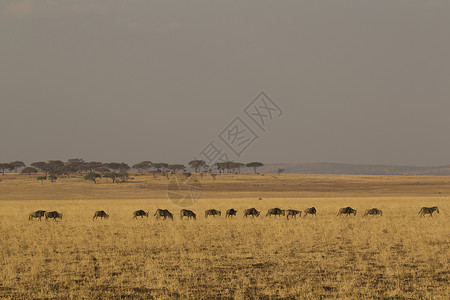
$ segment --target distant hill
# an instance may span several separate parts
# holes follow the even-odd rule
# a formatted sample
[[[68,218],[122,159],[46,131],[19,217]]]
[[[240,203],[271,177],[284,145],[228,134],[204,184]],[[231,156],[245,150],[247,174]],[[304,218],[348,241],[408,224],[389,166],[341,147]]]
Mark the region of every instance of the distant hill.
[[[324,162],[322,163],[298,163],[268,164],[258,169],[259,172],[264,173],[277,173],[279,169],[285,169],[284,173],[293,174],[336,174],[359,175],[419,175],[450,176],[450,165],[445,166],[429,167],[400,166],[386,165],[372,165],[356,164],[328,163]]]

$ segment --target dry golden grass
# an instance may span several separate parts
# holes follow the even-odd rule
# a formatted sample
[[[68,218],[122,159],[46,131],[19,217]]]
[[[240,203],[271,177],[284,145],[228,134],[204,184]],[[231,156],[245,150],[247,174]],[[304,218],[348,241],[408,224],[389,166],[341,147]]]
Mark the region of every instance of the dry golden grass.
[[[230,175],[218,176],[216,181],[205,175],[201,180],[205,189],[201,200],[190,208],[197,213],[197,221],[179,220],[179,209],[166,198],[167,179],[135,175],[135,183],[114,184],[104,181],[96,185],[77,178],[59,180],[53,184],[47,183],[43,186],[33,178],[17,175],[5,175],[0,183],[0,298],[191,298],[195,299],[230,298],[282,298],[423,299],[448,299],[450,295],[450,271],[449,180],[444,177],[325,176],[303,175]],[[291,220],[265,217],[266,209],[273,207],[303,209],[312,206],[318,208],[317,216]],[[27,221],[28,213],[37,209],[56,210],[64,214],[62,221]],[[167,208],[174,213],[174,222],[157,220],[152,216],[156,208]],[[419,207],[438,205],[441,212],[432,218],[418,218]],[[336,217],[337,209],[350,205],[359,211],[356,217]],[[253,206],[262,211],[260,218],[242,218],[242,210]],[[377,206],[384,211],[383,217],[362,217],[363,210]],[[222,217],[204,219],[204,211],[210,208],[222,209]],[[149,218],[134,220],[131,213],[139,209],[150,210]],[[108,220],[92,220],[93,212],[102,209],[111,215]],[[238,210],[238,218],[224,219],[225,210],[232,207]]]

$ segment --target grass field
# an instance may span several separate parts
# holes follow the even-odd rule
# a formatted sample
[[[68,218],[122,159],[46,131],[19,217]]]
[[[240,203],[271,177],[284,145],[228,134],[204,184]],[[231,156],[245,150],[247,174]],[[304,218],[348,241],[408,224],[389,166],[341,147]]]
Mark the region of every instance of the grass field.
[[[6,174],[0,183],[0,298],[139,298],[244,299],[259,298],[275,299],[279,298],[418,299],[450,299],[450,179],[446,177],[343,176],[309,175],[219,175],[215,181],[208,175],[199,178],[203,188],[202,198],[190,208],[197,213],[197,220],[180,220],[177,207],[167,197],[167,178],[135,175],[131,183],[114,184],[102,179],[99,184],[88,183],[79,177],[41,183],[25,175]],[[277,207],[303,210],[314,205],[318,212],[316,217],[299,218],[288,221],[284,218],[264,217],[268,208]],[[56,210],[64,214],[61,221],[28,221],[28,213],[39,209]],[[174,213],[174,221],[156,220],[152,215],[157,208],[166,208]],[[421,206],[439,206],[440,213],[421,219],[417,214]],[[336,217],[337,209],[350,205],[359,211],[356,216]],[[242,210],[253,206],[262,212],[259,218],[242,218]],[[376,206],[384,211],[382,217],[362,217],[363,211]],[[222,217],[204,219],[204,211],[210,208],[221,209]],[[134,220],[131,213],[139,208],[150,212],[149,218]],[[92,220],[94,211],[104,209],[111,217],[106,220]],[[232,207],[239,211],[235,219],[224,219],[225,210]]]

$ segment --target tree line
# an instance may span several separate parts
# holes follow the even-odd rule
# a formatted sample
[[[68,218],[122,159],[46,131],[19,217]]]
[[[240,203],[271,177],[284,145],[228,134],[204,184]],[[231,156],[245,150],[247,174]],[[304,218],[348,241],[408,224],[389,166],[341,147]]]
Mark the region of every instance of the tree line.
[[[42,181],[47,180],[54,182],[60,177],[70,177],[76,174],[86,173],[84,178],[95,183],[97,178],[108,178],[115,182],[118,180],[125,181],[128,179],[130,170],[135,170],[140,173],[148,172],[154,175],[159,174],[167,175],[179,172],[187,173],[188,168],[192,169],[195,173],[202,172],[207,172],[211,173],[215,171],[222,173],[240,173],[244,167],[252,169],[256,175],[258,168],[265,165],[260,162],[243,163],[230,161],[226,162],[218,162],[210,166],[204,160],[193,160],[188,162],[186,166],[182,164],[171,164],[160,162],[156,163],[149,161],[143,161],[130,166],[126,163],[111,162],[107,163],[92,161],[88,162],[83,159],[75,158],[69,159],[65,162],[60,160],[54,160],[34,162],[27,166],[23,161],[15,161],[8,163],[0,163],[0,171],[3,175],[6,171],[13,172],[18,172],[21,168],[21,174],[31,175],[41,173],[38,179]]]

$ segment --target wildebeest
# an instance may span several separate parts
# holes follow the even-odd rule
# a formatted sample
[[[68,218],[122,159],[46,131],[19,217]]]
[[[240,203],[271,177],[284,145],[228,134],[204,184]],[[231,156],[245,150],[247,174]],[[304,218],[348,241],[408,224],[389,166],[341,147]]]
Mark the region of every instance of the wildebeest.
[[[96,211],[94,214],[93,219],[97,219],[99,217],[103,219],[104,218],[108,219],[109,217],[109,216],[105,211],[101,210],[102,211]]]
[[[138,216],[141,216],[142,219],[145,215],[148,219],[148,214],[150,213],[143,211],[145,210],[138,210],[133,213],[133,218],[136,218],[136,220]]]
[[[301,214],[302,212],[298,210],[288,209],[286,212],[286,216],[288,220],[290,218],[288,217],[295,218],[296,218],[296,215],[300,215],[298,216],[301,217]]]
[[[250,215],[253,217],[258,217],[260,214],[261,213],[254,208],[249,208],[251,209],[246,209],[244,212],[244,217],[246,217]]]
[[[373,215],[371,216],[380,215],[382,216],[382,212],[381,210],[376,208],[374,208],[366,210],[363,216],[364,217],[368,215]]]
[[[181,209],[180,212],[180,219],[183,219],[183,217],[187,217],[189,219],[193,218],[194,220],[196,219],[196,215],[193,211],[184,209]]]
[[[267,218],[267,216],[270,217],[272,215],[279,216],[283,215],[283,216],[285,215],[285,211],[279,208],[271,208],[273,209],[269,209],[266,215]]]
[[[57,211],[52,211],[50,212],[45,212],[45,218],[46,220],[50,218],[50,219],[52,218],[56,221],[57,218],[62,219],[62,213],[58,213]]]
[[[438,211],[436,212],[439,213],[439,210],[437,206],[433,206],[435,207],[422,207],[419,212],[418,214],[422,217],[426,215],[427,214],[429,214],[431,218],[434,211]]]
[[[34,212],[31,212],[29,215],[29,220],[33,219],[34,218],[39,218],[39,221],[41,221],[41,218],[44,217],[46,211],[44,210],[38,210]]]
[[[303,211],[305,218],[308,214],[316,216],[316,211],[315,207],[310,207],[312,208],[308,208]]]
[[[235,209],[231,208],[230,210],[229,208],[226,212],[226,217],[229,217],[236,216],[237,212]]]
[[[209,216],[213,216],[215,217],[216,215],[221,216],[221,211],[214,209],[208,209],[210,210],[206,210],[205,213],[205,218],[207,218]]]
[[[351,213],[352,214],[356,215],[356,210],[350,207],[347,207],[339,209],[337,216],[339,216],[343,214],[347,215],[348,217]]]
[[[155,216],[159,219],[161,217],[165,218],[163,219],[170,218],[172,220],[173,220],[173,216],[171,212],[166,209],[157,209],[154,215]]]

